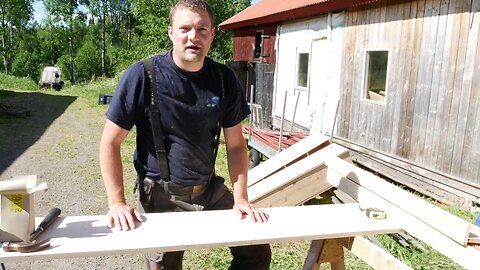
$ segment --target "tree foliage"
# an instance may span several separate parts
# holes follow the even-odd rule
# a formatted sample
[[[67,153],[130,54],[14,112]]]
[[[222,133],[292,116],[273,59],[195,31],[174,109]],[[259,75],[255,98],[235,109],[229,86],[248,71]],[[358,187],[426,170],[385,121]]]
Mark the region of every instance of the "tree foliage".
[[[32,4],[33,0],[0,0],[0,19],[1,47],[1,51],[4,73],[10,73],[15,54],[17,45],[20,40],[18,33],[24,29],[25,29],[33,11]]]
[[[86,81],[101,76],[111,77],[121,72],[132,63],[138,60],[172,48],[167,32],[170,8],[177,0],[170,0],[0,0],[0,31],[2,39],[1,53],[4,73],[12,73],[16,76],[29,77],[37,81],[43,67],[55,65],[61,68],[64,80],[70,80],[72,84],[77,81]],[[229,18],[250,5],[250,0],[210,0],[216,19],[216,25]],[[209,55],[218,61],[230,59],[232,52],[232,33],[216,28],[216,35]],[[45,17],[41,22],[33,21],[32,5],[34,1],[41,1],[45,7]]]

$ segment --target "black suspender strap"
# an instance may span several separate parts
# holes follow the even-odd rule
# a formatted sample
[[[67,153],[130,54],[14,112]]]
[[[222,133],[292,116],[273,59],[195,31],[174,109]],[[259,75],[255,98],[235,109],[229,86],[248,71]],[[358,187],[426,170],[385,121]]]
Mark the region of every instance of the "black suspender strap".
[[[155,73],[153,67],[153,62],[151,58],[143,60],[143,63],[148,75],[149,79],[149,88],[151,96],[151,101],[149,105],[150,113],[150,119],[155,148],[156,153],[160,172],[160,176],[162,180],[166,181],[170,181],[170,176],[166,154],[163,132],[161,123],[160,114],[158,106],[158,99],[156,86]]]
[[[161,123],[160,114],[158,106],[158,98],[155,80],[155,75],[152,58],[149,58],[142,61],[149,78],[149,85],[148,89],[151,95],[151,101],[149,105],[150,115],[150,119],[157,158],[160,171],[160,178],[165,181],[170,181],[170,176],[166,154],[163,131]],[[222,96],[220,102],[220,108],[221,110],[218,124],[217,125],[217,131],[214,152],[214,163],[218,154],[218,150],[220,141],[220,135],[227,105],[226,99],[224,75],[220,67],[218,67],[218,71],[219,75],[221,92]]]
[[[222,71],[220,67],[218,67],[218,71],[220,80],[220,84],[221,92],[222,96],[220,101],[221,111],[217,129],[216,139],[214,153],[214,163],[215,163],[218,152],[219,145],[220,141],[220,135],[222,127],[222,125],[226,111],[227,104],[226,100],[225,87],[224,76]]]

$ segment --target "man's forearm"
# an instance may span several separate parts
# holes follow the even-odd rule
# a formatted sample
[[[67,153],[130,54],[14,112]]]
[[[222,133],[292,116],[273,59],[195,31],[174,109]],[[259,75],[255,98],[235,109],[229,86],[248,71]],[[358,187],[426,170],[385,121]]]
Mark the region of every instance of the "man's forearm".
[[[108,144],[102,144],[100,151],[100,162],[101,172],[108,199],[109,206],[118,203],[125,203],[125,198],[123,180],[123,168],[121,160],[121,156],[119,147]]]
[[[230,178],[232,182],[233,188],[233,193],[235,201],[240,200],[244,200],[248,201],[247,184],[248,186],[248,160],[246,150],[242,148],[238,147],[237,149],[233,149],[229,151],[228,158],[228,163]]]

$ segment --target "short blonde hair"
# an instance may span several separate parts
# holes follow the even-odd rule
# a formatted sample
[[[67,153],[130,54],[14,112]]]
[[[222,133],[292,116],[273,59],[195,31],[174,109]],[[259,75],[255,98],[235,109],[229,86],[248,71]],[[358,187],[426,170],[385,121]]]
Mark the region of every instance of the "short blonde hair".
[[[211,23],[211,25],[213,28],[215,24],[215,20],[212,8],[211,7],[207,0],[178,0],[176,4],[171,8],[169,16],[170,18],[170,25],[174,24],[173,23],[173,18],[176,12],[179,8],[186,8],[190,10],[195,12],[199,12],[206,11],[209,16]]]

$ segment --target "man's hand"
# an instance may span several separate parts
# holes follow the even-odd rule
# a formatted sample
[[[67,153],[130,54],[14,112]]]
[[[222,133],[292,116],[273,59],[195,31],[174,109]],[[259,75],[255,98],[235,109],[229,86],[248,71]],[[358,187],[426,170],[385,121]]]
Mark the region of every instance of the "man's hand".
[[[246,217],[247,216],[249,216],[252,221],[255,222],[261,222],[259,223],[267,222],[269,217],[267,213],[266,213],[261,209],[256,208],[254,205],[245,200],[238,200],[240,201],[236,201],[233,207],[234,213],[242,219]]]
[[[109,206],[109,210],[107,214],[107,227],[111,229],[112,228],[116,228],[119,230],[123,230],[127,231],[135,228],[135,221],[143,222],[140,212],[137,209],[129,207],[126,203],[116,203]]]

